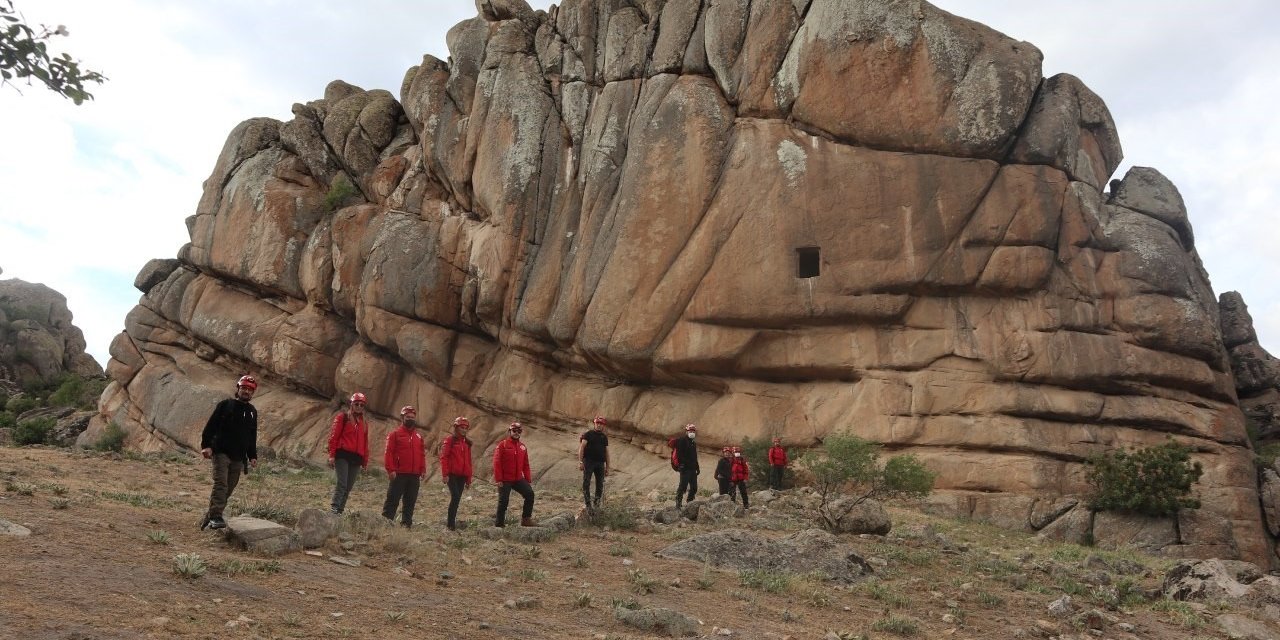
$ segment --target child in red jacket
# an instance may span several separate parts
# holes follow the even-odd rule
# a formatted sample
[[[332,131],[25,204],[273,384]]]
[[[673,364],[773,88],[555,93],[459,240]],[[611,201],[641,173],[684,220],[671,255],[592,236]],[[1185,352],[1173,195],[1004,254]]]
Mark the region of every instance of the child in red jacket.
[[[471,448],[472,442],[464,435],[470,426],[467,418],[458,415],[453,422],[453,433],[445,437],[440,446],[440,465],[442,477],[450,492],[447,520],[447,529],[456,530],[456,515],[464,488],[471,487],[473,473]]]
[[[740,492],[744,509],[749,509],[747,482],[749,478],[749,468],[747,462],[743,457],[741,447],[733,447],[733,457],[731,465],[730,480],[733,486]]]
[[[331,513],[341,514],[344,510],[349,495],[362,469],[368,469],[368,430],[364,416],[367,400],[365,394],[357,392],[350,397],[349,410],[337,414],[333,419],[328,446],[328,465],[336,471],[336,483],[331,503]]]
[[[384,463],[390,481],[382,513],[385,518],[393,521],[397,509],[403,501],[401,524],[407,528],[412,527],[412,520],[420,485],[421,476],[425,473],[425,451],[422,437],[416,430],[416,409],[411,406],[405,406],[400,410],[401,424],[389,433],[386,440]]]
[[[527,448],[520,440],[524,427],[518,422],[513,422],[509,427],[509,437],[499,441],[495,448],[493,461],[494,471],[494,481],[499,484],[499,492],[497,510],[495,517],[495,527],[505,527],[505,515],[509,502],[511,490],[517,491],[523,498],[521,526],[533,526],[532,515],[535,497],[531,484],[532,479],[529,462]]]
[[[776,490],[781,490],[783,478],[788,459],[786,451],[781,445],[781,438],[775,437],[772,441],[772,445],[768,452],[768,462],[770,466],[770,488]]]

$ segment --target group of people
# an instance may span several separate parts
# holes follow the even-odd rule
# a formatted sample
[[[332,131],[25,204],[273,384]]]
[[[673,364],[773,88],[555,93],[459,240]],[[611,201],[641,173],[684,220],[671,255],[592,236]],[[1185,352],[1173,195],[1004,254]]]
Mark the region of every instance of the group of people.
[[[259,384],[252,375],[240,376],[233,397],[219,402],[207,421],[201,436],[201,455],[213,463],[213,482],[208,509],[200,528],[224,529],[223,511],[243,472],[257,466],[257,413],[251,402]],[[411,527],[420,486],[426,471],[425,442],[418,428],[416,408],[408,405],[400,408],[398,425],[387,436],[384,451],[384,465],[389,481],[381,515],[393,522],[398,511],[402,527]],[[340,515],[361,472],[368,468],[369,457],[366,395],[357,391],[350,396],[347,408],[333,417],[328,442],[328,466],[335,470],[335,485],[329,510]],[[527,446],[522,442],[523,424],[512,421],[506,435],[493,449],[493,481],[499,486],[494,525],[503,528],[512,491],[522,496],[521,526],[533,526],[534,493]],[[450,494],[446,525],[451,530],[458,528],[457,512],[464,490],[472,486],[472,442],[466,435],[471,426],[466,416],[453,419],[452,432],[441,440],[439,451],[440,475]],[[605,477],[612,472],[605,418],[599,415],[579,438],[578,455],[584,505],[589,512],[599,508],[603,499]],[[699,471],[695,424],[684,426],[685,437],[670,439],[672,467],[679,472],[676,506],[696,497]],[[724,447],[715,474],[721,494],[740,495],[744,508],[749,508],[747,486],[750,470],[740,447]],[[776,437],[768,454],[771,487],[780,488],[788,456]]]

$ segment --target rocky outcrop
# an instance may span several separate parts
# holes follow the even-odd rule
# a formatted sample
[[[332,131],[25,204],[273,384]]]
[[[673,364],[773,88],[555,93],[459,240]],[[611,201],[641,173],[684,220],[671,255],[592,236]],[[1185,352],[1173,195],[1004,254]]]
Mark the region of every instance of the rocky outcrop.
[[[1241,408],[1258,444],[1264,445],[1280,442],[1280,360],[1274,357],[1259,344],[1251,316],[1242,296],[1237,292],[1231,291],[1221,294],[1219,301],[1221,312],[1221,327],[1224,344],[1229,351],[1231,365]]]
[[[72,323],[72,316],[63,295],[44,285],[15,279],[0,280],[0,383],[11,390],[29,383],[48,383],[56,380],[65,373],[87,376],[102,375],[102,367],[85,351],[86,344],[81,330]]]
[[[294,106],[291,121],[249,120],[232,131],[188,225],[192,238],[174,263],[151,263],[138,278],[145,295],[112,345],[111,383],[91,431],[115,419],[141,448],[193,447],[208,412],[242,371],[258,374],[263,443],[287,455],[319,458],[336,400],[359,388],[380,417],[410,402],[429,426],[469,414],[478,449],[490,448],[513,417],[532,427],[525,434],[540,483],[575,477],[576,432],[597,413],[610,417],[615,481],[643,488],[671,482],[663,439],[682,424],[696,422],[707,447],[776,433],[793,446],[811,445],[833,430],[849,429],[928,463],[957,512],[1033,514],[1032,501],[1085,492],[1084,459],[1105,449],[1162,443],[1168,435],[1193,447],[1205,471],[1198,489],[1205,506],[1230,526],[1240,554],[1260,560],[1270,553],[1262,528],[1244,421],[1219,327],[1219,312],[1176,189],[1154,169],[1136,168],[1103,193],[1122,151],[1105,104],[1075,77],[1041,78],[1039,50],[920,1],[821,0],[745,4],[576,0],[539,12],[519,0],[485,1],[479,15],[449,30],[450,62],[427,56],[406,74],[399,97],[335,81],[321,99]]]

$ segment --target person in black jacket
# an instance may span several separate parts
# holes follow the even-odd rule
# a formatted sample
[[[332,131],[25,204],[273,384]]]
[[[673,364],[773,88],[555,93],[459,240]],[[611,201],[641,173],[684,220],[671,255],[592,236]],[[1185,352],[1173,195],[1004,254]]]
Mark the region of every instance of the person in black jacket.
[[[213,483],[208,510],[200,525],[201,530],[206,528],[219,529],[227,527],[222,513],[245,468],[257,466],[256,438],[257,434],[257,413],[250,401],[257,387],[256,378],[247,374],[238,379],[235,397],[218,402],[201,435],[201,456],[213,461]]]
[[[732,470],[732,447],[727,446],[722,448],[722,456],[718,462],[714,474],[714,478],[718,481],[719,494],[724,495],[730,495],[734,502],[737,500],[736,495],[730,491],[732,486],[730,479]]]
[[[670,444],[675,450],[675,457],[676,469],[679,473],[679,482],[676,497],[676,506],[680,507],[684,503],[687,488],[687,501],[694,501],[697,491],[697,479],[700,472],[695,440],[696,434],[696,427],[693,423],[684,426],[685,437],[673,438]]]

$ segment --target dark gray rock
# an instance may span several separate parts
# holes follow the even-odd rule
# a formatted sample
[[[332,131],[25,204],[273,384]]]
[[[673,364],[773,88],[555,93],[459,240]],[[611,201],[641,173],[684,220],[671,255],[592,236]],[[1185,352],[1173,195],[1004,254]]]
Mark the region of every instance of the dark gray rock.
[[[717,567],[738,570],[766,570],[793,573],[820,573],[837,582],[852,583],[871,573],[873,568],[851,547],[841,544],[835,535],[816,529],[802,531],[774,540],[756,532],[739,529],[728,529],[694,536],[669,546],[658,552],[661,557],[684,559]]]
[[[301,550],[302,542],[300,535],[292,529],[271,521],[257,518],[240,516],[227,519],[227,527],[225,531],[226,540],[238,548],[257,554],[273,556]]]
[[[331,538],[337,535],[341,516],[317,509],[305,509],[299,514],[296,529],[300,537],[302,546],[308,550],[322,546]]]
[[[171,273],[179,267],[181,263],[176,259],[165,259],[157,258],[148,261],[137,274],[134,281],[134,286],[144,294],[148,293],[153,287],[167,279]]]
[[[628,609],[621,607],[616,607],[614,614],[616,619],[626,625],[646,631],[663,633],[672,636],[692,636],[698,634],[698,622],[693,618],[674,610],[663,608]]]

